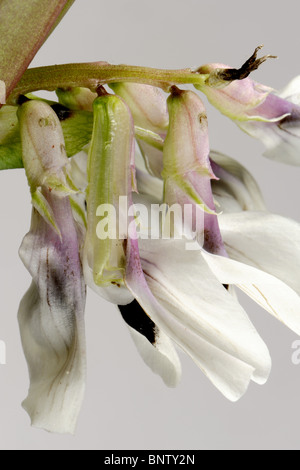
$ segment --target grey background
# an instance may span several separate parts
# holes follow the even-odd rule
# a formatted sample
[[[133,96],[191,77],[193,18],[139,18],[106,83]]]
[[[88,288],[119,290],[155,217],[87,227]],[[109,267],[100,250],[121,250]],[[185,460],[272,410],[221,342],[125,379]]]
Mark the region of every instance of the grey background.
[[[165,388],[161,380],[150,372],[140,358],[116,309],[89,291],[86,313],[88,356],[88,378],[86,395],[75,437],[54,435],[30,427],[29,419],[20,404],[27,394],[28,378],[26,365],[21,347],[16,317],[19,301],[30,284],[30,278],[18,257],[18,248],[29,227],[30,217],[30,196],[23,171],[0,173],[1,229],[0,258],[1,305],[0,310],[0,339],[7,343],[7,366],[0,366],[0,448],[9,450],[134,449],[300,449],[299,422],[300,366],[293,366],[291,344],[297,337],[243,296],[242,301],[255,325],[269,347],[273,360],[273,370],[268,384],[262,387],[253,384],[244,398],[237,404],[230,404],[215,390],[190,359],[181,354],[183,366],[183,381],[176,391]],[[100,0],[78,0],[66,17],[35,58],[33,65],[104,60],[112,62],[168,68],[197,66],[209,62],[221,62],[236,66],[242,65],[258,44],[265,44],[265,52],[279,55],[279,59],[266,64],[253,76],[256,80],[279,89],[300,72],[299,53],[299,2],[292,0],[277,2],[254,0],[248,2],[211,0],[207,2],[199,0],[115,0],[111,2]],[[299,221],[299,169],[271,162],[261,157],[263,146],[241,132],[232,123],[208,106],[211,147],[237,158],[252,171],[261,185],[270,211],[293,217]]]

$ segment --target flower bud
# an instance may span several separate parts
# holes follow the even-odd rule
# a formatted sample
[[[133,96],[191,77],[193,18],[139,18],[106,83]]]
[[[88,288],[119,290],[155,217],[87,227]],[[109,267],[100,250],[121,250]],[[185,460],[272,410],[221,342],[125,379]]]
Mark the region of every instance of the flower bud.
[[[21,106],[18,113],[20,124],[20,129],[22,144],[23,161],[31,191],[33,194],[38,187],[47,186],[53,190],[64,193],[73,192],[66,186],[66,167],[68,163],[68,159],[66,153],[63,132],[58,118],[56,114],[48,104],[40,101],[33,100],[25,103]]]
[[[199,97],[194,93],[190,91],[182,91],[174,88],[172,94],[168,100],[168,106],[170,117],[170,124],[164,147],[164,156],[163,161],[164,167],[162,175],[165,181],[166,189],[166,196],[168,196],[168,190],[170,185],[175,184],[192,200],[197,204],[202,205],[207,212],[214,211],[213,202],[209,195],[210,187],[210,180],[215,178],[210,165],[209,154],[208,125],[205,107]],[[208,187],[208,194],[204,191],[204,187]],[[197,180],[202,181],[200,186]]]
[[[211,104],[225,115],[233,120],[240,128],[253,137],[262,141],[266,148],[265,156],[278,161],[296,166],[300,166],[300,123],[299,78],[294,79],[281,94],[272,89],[256,82],[249,78],[237,79],[229,82],[224,81],[220,89],[220,78],[224,73],[230,76],[230,70],[235,75],[237,71],[220,64],[210,64],[200,68],[197,72],[209,74],[209,78],[204,86],[199,87],[206,95]]]
[[[148,85],[129,83],[116,83],[110,85],[110,86],[116,94],[123,98],[129,107],[133,117],[135,125],[159,134],[166,131],[169,122],[166,99],[162,91],[158,88]]]
[[[172,94],[168,100],[168,106],[170,118],[170,124],[164,147],[164,169],[162,175],[165,182],[165,202],[170,206],[178,203],[184,211],[184,229],[186,237],[196,236],[196,241],[208,251],[217,254],[226,255],[218,223],[212,191],[211,180],[216,178],[212,170],[209,157],[208,123],[205,108],[198,95],[190,91],[183,91],[173,88]],[[186,227],[186,213],[187,207],[192,208],[192,215]]]
[[[88,157],[88,180],[87,197],[88,227],[84,252],[85,277],[90,287],[99,292],[99,288],[107,288],[101,290],[101,294],[110,300],[110,293],[112,292],[113,301],[120,304],[130,302],[131,298],[126,288],[122,289],[124,282],[126,255],[124,249],[124,241],[127,237],[127,224],[123,222],[128,213],[128,207],[129,201],[127,197],[132,191],[132,159],[134,148],[134,129],[131,115],[127,106],[121,98],[111,95],[105,95],[96,99],[94,103],[94,129]],[[124,208],[119,205],[120,197],[125,197]]]

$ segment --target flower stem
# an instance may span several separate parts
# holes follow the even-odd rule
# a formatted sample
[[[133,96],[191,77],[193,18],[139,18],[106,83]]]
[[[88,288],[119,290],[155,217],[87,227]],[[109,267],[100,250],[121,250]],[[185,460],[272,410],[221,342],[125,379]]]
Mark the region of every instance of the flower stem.
[[[58,88],[86,87],[94,91],[101,85],[117,82],[133,82],[147,84],[159,87],[167,91],[174,85],[186,84],[203,85],[208,75],[195,72],[191,69],[173,70],[167,70],[136,66],[118,65],[112,65],[105,62],[97,62],[95,63],[90,63],[59,65],[28,69],[25,73],[20,81],[11,94],[7,103],[13,105],[17,104],[19,96],[36,91],[41,90],[54,91]]]

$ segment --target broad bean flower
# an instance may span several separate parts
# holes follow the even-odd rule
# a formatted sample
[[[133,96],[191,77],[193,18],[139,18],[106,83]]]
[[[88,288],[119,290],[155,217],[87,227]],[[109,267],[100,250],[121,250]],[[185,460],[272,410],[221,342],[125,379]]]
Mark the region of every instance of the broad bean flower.
[[[30,93],[36,88],[25,76],[0,112],[0,168],[24,167],[32,199],[31,227],[20,248],[21,259],[32,277],[32,284],[21,302],[18,315],[22,342],[29,369],[30,381],[29,393],[23,404],[34,425],[55,432],[74,432],[84,395],[86,372],[86,357],[84,315],[87,286],[116,306],[144,362],[170,387],[178,386],[182,371],[176,348],[180,348],[195,362],[210,381],[227,399],[235,402],[245,394],[251,381],[261,385],[267,381],[271,371],[271,358],[267,347],[236,296],[235,289],[240,289],[271,314],[300,336],[300,283],[296,274],[300,268],[300,224],[268,212],[260,190],[253,176],[238,162],[210,148],[208,119],[205,106],[197,93],[181,86],[190,83],[206,94],[210,102],[250,134],[262,140],[267,145],[267,157],[299,165],[299,128],[300,104],[297,79],[281,94],[252,80],[248,75],[268,58],[257,59],[257,50],[239,71],[219,64],[210,64],[196,70],[166,71],[111,65],[103,62],[68,67],[66,71],[58,66],[42,77],[47,89],[56,89],[58,102],[44,100]],[[0,103],[4,104],[6,97],[5,83],[0,80]],[[78,80],[83,70],[98,75]]]

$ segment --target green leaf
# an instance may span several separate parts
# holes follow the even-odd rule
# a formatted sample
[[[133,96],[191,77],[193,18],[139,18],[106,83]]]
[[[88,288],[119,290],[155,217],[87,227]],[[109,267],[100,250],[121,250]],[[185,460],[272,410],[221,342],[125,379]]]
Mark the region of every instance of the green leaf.
[[[0,42],[1,46],[0,53],[0,80],[4,81],[6,86],[6,96],[8,97],[20,79],[34,57],[46,39],[66,13],[75,0],[0,0]]]
[[[17,107],[9,106],[4,106],[0,111],[0,170],[10,169],[23,168],[22,155],[22,150],[19,126],[17,115]],[[68,157],[72,157],[83,149],[90,142],[93,128],[93,113],[84,111],[72,111],[61,123],[63,129],[67,153]]]
[[[71,157],[79,152],[91,141],[93,128],[93,113],[85,111],[72,111],[69,117],[65,120],[61,122],[63,130],[65,141],[67,156]]]

